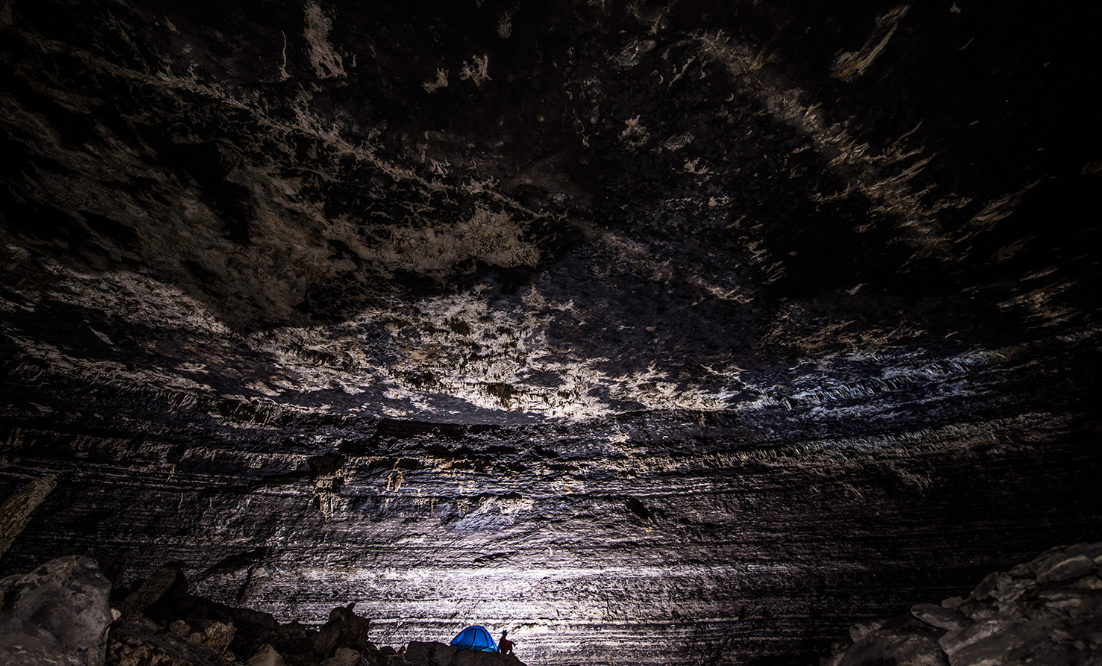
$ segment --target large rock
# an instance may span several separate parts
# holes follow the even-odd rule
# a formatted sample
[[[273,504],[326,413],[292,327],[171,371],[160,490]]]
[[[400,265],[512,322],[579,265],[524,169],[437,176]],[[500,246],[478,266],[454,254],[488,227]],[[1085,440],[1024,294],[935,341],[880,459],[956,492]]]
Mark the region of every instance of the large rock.
[[[55,475],[48,475],[29,482],[19,491],[13,495],[0,506],[0,558],[6,553],[15,539],[19,535],[29,522],[31,514],[56,486]]]
[[[907,664],[911,666],[949,666],[945,655],[939,648],[936,640],[927,635],[905,632],[889,632],[873,631],[851,648],[839,662],[837,666],[878,666],[884,663]]]
[[[1102,664],[1102,587],[1095,572],[1096,558],[1102,557],[1102,544],[1082,544],[1051,549],[1029,562],[1010,568],[1010,573],[996,572],[985,577],[966,600],[955,596],[939,605],[923,603],[913,605],[909,614],[855,625],[850,631],[855,643],[848,647],[840,646],[823,664],[829,666],[869,666],[885,664],[911,665],[944,664],[951,666],[1000,666]],[[909,624],[918,619],[926,630],[917,630]]]
[[[321,663],[320,666],[355,666],[359,663],[362,656],[360,652],[349,648],[340,647],[336,649],[335,654]]]
[[[457,651],[455,647],[436,642],[424,642],[412,641],[408,644],[405,656],[407,661],[418,666],[449,666]]]
[[[13,617],[0,618],[0,662],[7,666],[71,666],[72,662],[68,658],[52,634],[25,620]]]
[[[915,604],[911,609],[912,615],[919,620],[933,627],[946,630],[958,630],[970,625],[971,621],[958,611],[931,604]]]
[[[495,652],[486,652],[467,650],[459,650],[456,654],[451,666],[521,666],[522,664],[518,658],[512,655],[505,655]]]
[[[286,662],[276,649],[270,644],[264,644],[247,659],[251,666],[286,666]]]
[[[1083,555],[1067,556],[1053,558],[1037,568],[1037,581],[1042,582],[1058,582],[1083,576],[1094,571],[1095,567],[1094,561]]]
[[[458,650],[451,646],[435,642],[423,642],[411,641],[408,646],[405,655],[406,662],[418,666],[522,666],[523,664],[518,658],[512,655],[505,655],[495,652],[485,652],[469,650]]]
[[[164,596],[176,583],[183,576],[177,567],[169,565],[159,569],[143,581],[141,585],[122,602],[119,609],[122,613],[123,619],[128,621],[136,619],[150,606],[154,604]]]
[[[0,581],[0,594],[3,600],[0,609],[0,619],[23,621],[39,628],[56,641],[56,657],[76,666],[101,666],[104,662],[107,632],[112,616],[108,601],[111,584],[100,571],[95,561],[85,556],[69,556],[53,560],[26,574],[9,576]],[[45,650],[50,642],[40,633],[34,632],[36,650]],[[18,655],[10,653],[6,656],[13,664]]]

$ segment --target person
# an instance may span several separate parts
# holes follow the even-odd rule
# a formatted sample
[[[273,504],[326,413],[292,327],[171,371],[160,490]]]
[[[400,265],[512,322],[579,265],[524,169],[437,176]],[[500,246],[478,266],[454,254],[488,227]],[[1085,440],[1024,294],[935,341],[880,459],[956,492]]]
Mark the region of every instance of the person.
[[[498,651],[503,654],[512,654],[514,643],[506,638],[507,634],[507,630],[503,630],[501,637],[498,642]]]

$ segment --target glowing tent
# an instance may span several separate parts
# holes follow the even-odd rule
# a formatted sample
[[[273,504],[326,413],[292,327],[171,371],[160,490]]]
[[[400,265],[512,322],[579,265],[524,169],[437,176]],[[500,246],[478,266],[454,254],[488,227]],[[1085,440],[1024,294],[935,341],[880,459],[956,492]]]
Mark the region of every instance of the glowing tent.
[[[477,625],[466,628],[462,631],[452,640],[450,644],[460,650],[470,650],[490,652],[495,652],[497,648],[495,643],[489,632],[482,627]]]

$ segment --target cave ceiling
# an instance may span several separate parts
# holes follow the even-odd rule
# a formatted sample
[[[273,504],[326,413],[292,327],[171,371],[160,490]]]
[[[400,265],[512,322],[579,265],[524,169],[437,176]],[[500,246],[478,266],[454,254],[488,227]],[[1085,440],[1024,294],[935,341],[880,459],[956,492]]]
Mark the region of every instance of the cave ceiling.
[[[576,582],[578,558],[614,565],[633,596],[655,599],[670,626],[700,627],[727,650],[736,599],[768,595],[745,568],[683,572],[683,595],[714,590],[699,607],[654,582],[670,562],[814,561],[814,543],[900,519],[932,528],[950,500],[928,489],[1016,479],[1005,497],[952,496],[969,507],[949,531],[968,544],[944,542],[928,561],[956,572],[952,583],[1059,538],[1101,539],[1102,503],[1091,492],[1097,461],[1102,160],[1096,8],[1058,12],[1041,6],[976,2],[531,2],[41,1],[0,1],[0,347],[3,371],[0,469],[5,489],[46,472],[101,489],[59,488],[4,567],[33,562],[62,544],[103,553],[146,538],[155,546],[128,555],[134,573],[179,558],[206,591],[290,617],[317,618],[334,596],[309,597],[285,573],[306,565],[320,581],[340,567],[399,567],[364,603],[381,613],[412,588],[405,617],[456,618],[472,608],[401,576],[472,570],[441,554],[451,546],[489,566],[544,572],[545,598],[600,604],[600,593]],[[886,581],[946,588],[951,579],[868,573],[868,614],[891,606]],[[754,643],[753,655],[818,646],[835,620],[792,625],[787,644]],[[629,637],[642,616],[584,607],[571,621],[604,622]],[[808,564],[800,592],[853,585]],[[607,541],[571,544],[575,534],[611,515]],[[295,519],[294,526],[241,508],[253,496]],[[835,559],[867,565],[883,553],[866,544]],[[415,566],[396,554],[404,532],[417,533]],[[807,509],[815,500],[853,508],[846,518]],[[177,501],[194,513],[187,524],[156,508]],[[982,552],[990,531],[1007,534],[1002,552]],[[120,517],[127,502],[147,507],[144,518]],[[349,537],[384,548],[349,554]],[[519,622],[527,613],[503,605],[492,612]],[[742,623],[770,615],[739,605]],[[883,509],[865,500],[899,492]],[[795,571],[777,566],[771,586]],[[752,470],[767,481],[742,488]]]

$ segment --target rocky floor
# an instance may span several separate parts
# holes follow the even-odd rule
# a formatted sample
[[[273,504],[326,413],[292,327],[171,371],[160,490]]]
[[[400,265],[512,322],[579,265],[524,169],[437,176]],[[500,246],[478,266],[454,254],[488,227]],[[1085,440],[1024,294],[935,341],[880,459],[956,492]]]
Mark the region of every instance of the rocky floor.
[[[326,622],[312,629],[294,621],[281,625],[269,614],[223,605],[189,593],[187,581],[177,567],[165,566],[131,588],[111,587],[94,560],[80,555],[54,559],[29,573],[0,579],[0,661],[7,666],[221,666],[243,664],[254,666],[525,666],[514,654],[466,650],[436,642],[414,642],[398,647],[378,647],[369,641],[370,620],[354,613],[354,603],[332,609]]]
[[[1102,664],[1102,544],[1080,544],[1054,548],[1025,563],[1016,564],[1009,572],[991,572],[966,598],[958,596],[943,600],[939,605],[920,603],[913,606],[908,614],[851,627],[850,647],[838,650],[823,666],[858,666],[888,663],[958,666],[1044,664],[1049,665]]]

